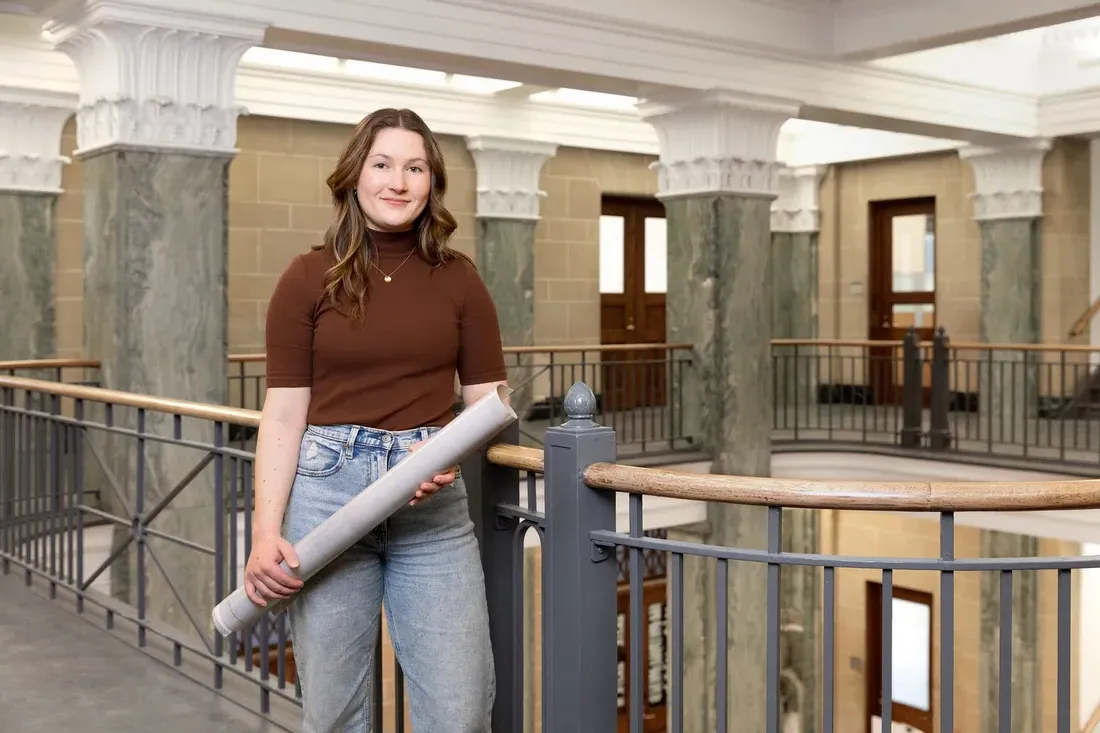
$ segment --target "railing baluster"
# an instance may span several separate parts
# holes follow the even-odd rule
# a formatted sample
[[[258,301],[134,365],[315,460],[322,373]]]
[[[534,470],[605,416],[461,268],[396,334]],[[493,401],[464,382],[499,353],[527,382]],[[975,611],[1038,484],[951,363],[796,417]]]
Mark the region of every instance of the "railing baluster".
[[[671,554],[668,582],[671,592],[670,609],[670,676],[671,698],[670,733],[683,733],[684,725],[684,691],[683,687],[684,671],[684,579],[683,574],[684,554],[677,552]]]
[[[1013,577],[1012,570],[1001,570],[1000,575],[999,663],[998,719],[998,729],[1000,733],[1011,733],[1012,705],[1013,607]]]
[[[1072,660],[1072,626],[1073,620],[1072,605],[1072,571],[1061,567],[1057,572],[1057,619],[1057,733],[1070,733],[1071,711],[1071,687],[1073,679]],[[1092,612],[1092,608],[1085,612]]]
[[[892,615],[893,607],[893,571],[889,569],[882,569],[881,609],[881,720],[881,730],[890,732],[892,724],[892,666],[893,654],[892,635],[893,619]]]
[[[954,731],[954,635],[955,611],[955,582],[954,571],[945,570],[940,573],[940,650],[941,657],[940,672],[940,731]],[[940,559],[946,561],[953,561],[955,557],[955,520],[953,512],[942,512],[940,518]]]
[[[766,733],[780,733],[781,713],[779,696],[780,686],[780,634],[781,614],[780,581],[781,565],[777,562],[770,562],[767,568],[766,671]],[[770,555],[779,555],[782,551],[782,524],[783,508],[778,506],[769,506],[768,513],[767,548]]]
[[[835,701],[835,567],[826,565],[823,572],[823,628],[824,632],[823,649],[823,672],[822,711],[823,733],[834,733],[835,719],[834,705]]]

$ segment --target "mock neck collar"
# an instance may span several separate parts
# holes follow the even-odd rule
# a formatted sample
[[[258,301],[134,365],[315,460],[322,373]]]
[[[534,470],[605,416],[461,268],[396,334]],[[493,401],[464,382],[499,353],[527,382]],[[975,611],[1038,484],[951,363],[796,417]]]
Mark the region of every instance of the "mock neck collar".
[[[369,233],[370,239],[380,255],[393,254],[405,254],[417,245],[417,233],[415,228],[403,231],[382,231],[370,229]]]

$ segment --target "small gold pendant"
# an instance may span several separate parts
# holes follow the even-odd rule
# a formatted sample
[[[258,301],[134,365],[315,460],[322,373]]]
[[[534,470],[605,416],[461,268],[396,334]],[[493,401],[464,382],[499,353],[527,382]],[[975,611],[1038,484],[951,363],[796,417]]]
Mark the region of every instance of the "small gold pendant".
[[[391,276],[387,275],[384,278],[384,282],[388,283],[392,280]]]

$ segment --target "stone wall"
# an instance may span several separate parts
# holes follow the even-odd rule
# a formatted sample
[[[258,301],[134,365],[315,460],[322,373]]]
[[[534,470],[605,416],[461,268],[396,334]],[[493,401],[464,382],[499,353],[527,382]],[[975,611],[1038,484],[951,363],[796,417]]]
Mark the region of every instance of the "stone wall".
[[[953,152],[833,165],[822,184],[819,260],[819,338],[864,339],[868,338],[868,283],[869,211],[871,201],[935,196],[937,212],[936,282],[938,321],[955,341],[978,341],[979,333],[981,266],[981,239],[969,195],[975,190],[972,167]],[[1067,343],[1069,326],[1088,306],[1088,229],[1089,162],[1087,141],[1059,139],[1047,155],[1043,164],[1044,216],[1042,220],[1041,340],[1045,343]]]

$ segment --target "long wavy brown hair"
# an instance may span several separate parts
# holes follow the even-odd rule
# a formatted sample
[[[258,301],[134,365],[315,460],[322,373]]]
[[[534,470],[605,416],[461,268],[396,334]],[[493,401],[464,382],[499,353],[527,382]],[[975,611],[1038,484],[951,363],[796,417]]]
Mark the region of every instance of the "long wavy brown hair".
[[[409,109],[386,108],[377,110],[366,117],[357,125],[327,182],[332,195],[335,216],[324,236],[323,244],[315,247],[329,252],[337,262],[326,272],[325,293],[335,308],[356,321],[362,320],[370,293],[369,279],[367,275],[372,250],[367,219],[357,201],[355,193],[361,172],[378,132],[387,128],[402,128],[418,133],[424,141],[431,177],[431,185],[426,206],[413,225],[417,233],[419,255],[430,264],[439,267],[456,258],[470,259],[451,247],[450,239],[457,226],[455,218],[445,207],[443,201],[447,188],[447,176],[443,156],[435,137],[421,117]]]

